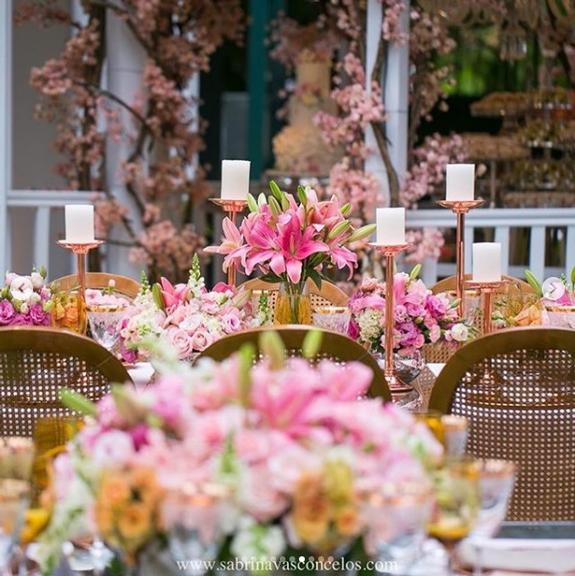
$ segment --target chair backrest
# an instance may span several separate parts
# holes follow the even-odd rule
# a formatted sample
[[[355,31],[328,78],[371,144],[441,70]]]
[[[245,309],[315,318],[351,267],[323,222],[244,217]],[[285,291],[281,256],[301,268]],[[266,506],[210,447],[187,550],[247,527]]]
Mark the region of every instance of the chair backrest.
[[[434,385],[429,405],[430,409],[467,417],[470,422],[468,452],[476,457],[497,458],[514,461],[519,465],[519,475],[508,515],[509,519],[525,521],[543,521],[573,520],[575,514],[575,331],[555,328],[534,327],[504,330],[472,341],[456,352],[443,369]]]
[[[318,289],[316,285],[311,280],[307,280],[307,287],[311,302],[312,311],[325,306],[347,306],[349,298],[347,294],[336,285],[325,280],[321,282],[321,289]],[[266,282],[258,278],[247,281],[241,285],[241,288],[257,292],[260,291],[267,291],[269,298],[270,309],[272,313],[272,321],[275,307],[275,303],[279,292],[280,285]]]
[[[132,299],[138,295],[140,288],[140,284],[135,280],[129,277],[114,274],[94,272],[90,272],[86,274],[86,282],[87,288],[98,289],[108,288],[110,280],[114,280],[115,284],[114,290],[119,293]],[[61,290],[68,291],[78,287],[79,283],[77,274],[73,274],[56,279],[53,281]]]
[[[513,286],[524,293],[534,293],[534,289],[525,281],[521,279],[505,275],[502,278],[504,282],[501,287],[501,291],[507,290],[509,285]],[[443,292],[456,291],[456,276],[450,276],[441,280],[431,287],[431,289],[434,294],[438,294]],[[465,277],[466,281],[471,280],[472,276],[471,274],[466,274]]]
[[[35,327],[0,327],[0,435],[32,437],[36,421],[42,418],[69,417],[75,414],[59,402],[59,393],[62,388],[68,388],[80,393],[95,402],[110,391],[110,384],[114,382],[122,383],[132,381],[123,365],[114,355],[89,338],[58,329]]]
[[[373,373],[372,381],[369,392],[371,397],[381,397],[387,401],[391,401],[391,394],[383,373],[377,362],[369,352],[356,342],[341,334],[321,329],[323,336],[320,349],[314,361],[329,359],[343,363],[354,361],[362,363],[370,368]],[[202,352],[199,357],[208,357],[218,361],[222,361],[234,353],[245,344],[249,343],[253,345],[257,352],[255,357],[260,357],[259,346],[259,339],[262,332],[271,328],[260,328],[236,333],[217,340]],[[283,340],[287,356],[292,357],[299,357],[302,353],[302,346],[309,329],[301,326],[282,326],[274,329]]]

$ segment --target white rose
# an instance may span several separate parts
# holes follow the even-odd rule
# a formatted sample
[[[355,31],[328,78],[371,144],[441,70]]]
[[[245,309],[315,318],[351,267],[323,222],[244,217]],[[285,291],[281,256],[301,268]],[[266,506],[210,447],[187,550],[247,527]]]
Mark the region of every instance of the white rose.
[[[240,526],[232,542],[231,551],[236,557],[249,561],[265,559],[274,559],[279,557],[285,550],[286,544],[282,529],[278,526],[267,526],[259,524],[255,524],[251,519],[245,517],[240,520]]]
[[[10,287],[10,291],[13,299],[24,302],[29,300],[31,296],[34,292],[34,289],[31,278],[26,276],[18,276],[12,280]]]
[[[5,278],[5,282],[8,287],[10,287],[12,282],[18,277],[15,273],[9,272],[7,272]]]
[[[41,274],[37,272],[32,272],[31,276],[31,280],[32,284],[35,289],[39,289],[43,286],[44,282],[44,280]]]
[[[454,325],[451,329],[451,334],[454,340],[460,342],[464,342],[468,340],[469,336],[469,328],[463,323]]]
[[[25,301],[20,307],[20,313],[25,314],[27,314],[29,310],[29,307],[27,303]]]

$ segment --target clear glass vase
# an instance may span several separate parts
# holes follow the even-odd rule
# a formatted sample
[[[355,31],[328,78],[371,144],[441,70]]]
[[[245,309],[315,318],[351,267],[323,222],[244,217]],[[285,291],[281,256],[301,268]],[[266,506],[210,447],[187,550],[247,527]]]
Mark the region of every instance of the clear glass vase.
[[[280,285],[280,289],[275,306],[274,323],[279,325],[294,324],[312,324],[312,317],[311,302],[306,284],[294,284],[287,282]]]

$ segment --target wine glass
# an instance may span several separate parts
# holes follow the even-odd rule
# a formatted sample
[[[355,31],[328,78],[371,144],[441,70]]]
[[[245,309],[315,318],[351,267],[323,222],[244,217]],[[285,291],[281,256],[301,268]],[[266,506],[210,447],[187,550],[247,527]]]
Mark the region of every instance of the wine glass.
[[[420,555],[426,533],[426,526],[431,516],[433,501],[433,493],[430,486],[417,483],[404,483],[400,485],[385,485],[375,492],[369,495],[363,507],[364,520],[368,528],[364,537],[365,546],[370,555],[386,565],[386,570],[392,574],[407,574]]]
[[[351,318],[351,313],[348,307],[344,306],[323,306],[315,309],[313,313],[313,324],[317,327],[347,335],[349,325]]]
[[[455,548],[459,542],[470,534],[475,524],[479,508],[479,467],[476,460],[466,458],[457,460],[447,460],[442,468],[433,473],[433,479],[435,495],[435,504],[427,530],[428,534],[442,543],[449,553],[449,560],[448,573],[453,575],[453,558]]]
[[[484,541],[494,535],[505,518],[508,506],[513,490],[516,474],[516,466],[513,462],[495,459],[478,460],[480,509],[476,523],[469,537],[475,553],[474,576],[482,575],[482,545]]]
[[[126,313],[126,307],[122,305],[89,304],[88,309],[88,319],[91,335],[100,345],[110,351],[114,349],[118,342],[120,335],[119,325]]]
[[[7,571],[15,549],[18,544],[20,534],[31,495],[30,480],[34,455],[34,447],[31,439],[16,437],[5,437],[0,439],[0,573]]]

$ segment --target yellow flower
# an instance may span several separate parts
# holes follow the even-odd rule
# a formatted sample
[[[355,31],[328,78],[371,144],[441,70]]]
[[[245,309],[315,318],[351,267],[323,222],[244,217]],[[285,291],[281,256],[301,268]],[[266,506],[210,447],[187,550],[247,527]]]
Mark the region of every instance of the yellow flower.
[[[327,495],[330,501],[336,505],[342,505],[350,502],[353,498],[353,474],[349,465],[341,460],[332,460],[326,462],[324,466],[325,474],[325,487]]]
[[[297,484],[294,496],[293,519],[294,529],[301,540],[306,543],[311,544],[318,542],[325,537],[329,524],[329,502],[324,491],[323,484],[323,479],[321,474],[313,473],[305,473],[300,478]]]

